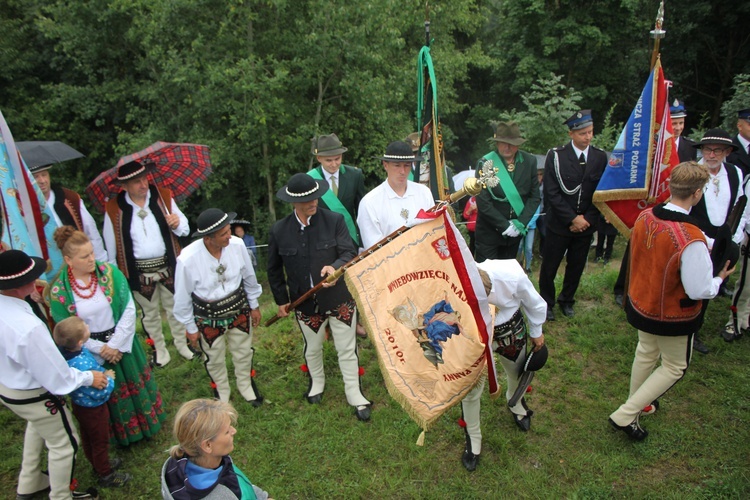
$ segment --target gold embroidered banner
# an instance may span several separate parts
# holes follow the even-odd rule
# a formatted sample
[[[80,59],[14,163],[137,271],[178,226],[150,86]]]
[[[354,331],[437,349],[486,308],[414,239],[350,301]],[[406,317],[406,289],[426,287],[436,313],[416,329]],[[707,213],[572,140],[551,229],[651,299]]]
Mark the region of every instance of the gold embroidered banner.
[[[463,238],[444,211],[430,215],[433,219],[413,227],[347,269],[345,275],[346,282],[358,305],[360,317],[376,348],[382,373],[391,396],[398,401],[411,417],[425,430],[448,409],[461,401],[480,379],[487,364],[487,332],[491,331],[491,320],[486,295],[474,261]],[[496,376],[490,372],[490,391],[497,392]]]

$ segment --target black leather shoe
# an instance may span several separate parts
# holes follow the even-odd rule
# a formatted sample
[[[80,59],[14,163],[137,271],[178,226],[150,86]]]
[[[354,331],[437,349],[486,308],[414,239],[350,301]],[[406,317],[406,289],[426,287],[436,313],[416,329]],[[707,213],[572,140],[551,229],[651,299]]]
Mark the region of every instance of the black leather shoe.
[[[615,301],[617,305],[621,307],[623,306],[624,298],[623,294],[615,294]]]
[[[322,396],[323,392],[312,396],[306,395],[307,402],[310,404],[320,404],[322,400]]]
[[[355,414],[358,420],[365,422],[370,420],[371,414],[370,406],[368,405],[365,406],[361,408],[355,408]]]
[[[515,423],[523,432],[527,432],[530,430],[531,422],[531,418],[533,414],[533,411],[529,410],[525,416],[518,415],[513,413],[513,419]]]
[[[469,472],[473,472],[476,468],[478,464],[479,459],[479,455],[474,454],[468,450],[465,450],[462,455],[461,460],[463,465]]]
[[[552,308],[548,306],[546,314],[546,321],[554,321],[556,320],[555,315],[553,308]]]
[[[609,417],[609,422],[614,429],[622,431],[626,434],[632,439],[636,441],[643,441],[648,436],[648,432],[640,426],[637,419],[630,424],[625,426],[621,426],[617,424]]]
[[[24,494],[16,494],[16,500],[31,500],[38,499],[47,498],[47,494],[50,490],[49,486],[48,488],[38,491],[34,493]]]
[[[710,352],[707,346],[696,336],[694,336],[693,341],[693,349],[698,352],[699,352],[704,355],[709,353]]]
[[[560,307],[564,316],[571,318],[574,317],[575,313],[572,305],[568,304],[560,304]]]
[[[722,332],[721,333],[722,338],[727,342],[731,342],[735,340],[738,336],[735,332],[734,326],[730,324],[731,325],[726,325]]]
[[[257,398],[253,400],[249,400],[248,403],[250,403],[253,407],[257,408],[262,406],[264,401],[264,397],[259,394],[257,394]]]

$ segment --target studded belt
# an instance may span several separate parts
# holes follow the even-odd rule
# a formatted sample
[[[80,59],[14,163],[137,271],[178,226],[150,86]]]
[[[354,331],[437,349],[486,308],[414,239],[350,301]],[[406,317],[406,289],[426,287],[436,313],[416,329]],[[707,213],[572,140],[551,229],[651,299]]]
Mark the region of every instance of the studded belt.
[[[148,259],[138,259],[135,261],[135,265],[138,270],[142,272],[154,272],[166,266],[168,262],[166,254],[164,256]]]
[[[102,332],[93,332],[90,334],[90,338],[99,341],[107,343],[111,338],[115,331],[114,327],[111,328]]]
[[[247,297],[241,285],[237,290],[224,298],[213,301],[206,301],[197,296],[193,293],[192,295],[194,315],[199,317],[212,319],[231,318],[237,316],[244,307],[248,307]]]

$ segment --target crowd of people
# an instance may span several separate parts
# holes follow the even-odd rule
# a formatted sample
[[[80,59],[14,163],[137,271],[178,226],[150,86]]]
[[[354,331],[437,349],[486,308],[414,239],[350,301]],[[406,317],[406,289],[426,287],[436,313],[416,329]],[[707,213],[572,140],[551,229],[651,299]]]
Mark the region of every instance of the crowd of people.
[[[191,243],[182,249],[178,238],[190,235],[190,224],[167,189],[150,183],[146,166],[134,161],[118,167],[119,194],[107,201],[102,237],[78,194],[51,182],[49,165],[32,172],[46,200],[49,263],[14,249],[0,253],[0,300],[5,314],[0,319],[0,398],[9,409],[28,422],[17,496],[25,500],[49,489],[50,498],[85,498],[89,493],[70,490],[74,457],[80,442],[103,487],[123,487],[131,478],[118,458],[109,458],[108,444],[126,446],[158,433],[167,416],[157,385],[158,371],[172,361],[161,322],[164,310],[176,353],[188,360],[200,357],[216,399],[185,402],[175,417],[174,430],[177,441],[162,471],[163,498],[203,498],[212,492],[224,498],[267,497],[231,461],[237,411],[229,404],[231,392],[226,357],[231,352],[237,391],[251,407],[261,408],[265,400],[254,377],[253,331],[260,323],[259,297],[263,293],[255,272],[255,242],[233,212],[211,207],[197,217]],[[496,307],[491,343],[507,378],[506,398],[513,421],[523,432],[530,430],[532,413],[523,396],[533,370],[547,360],[543,323],[556,320],[555,303],[565,317],[575,316],[575,297],[595,232],[599,231],[596,259],[605,262],[611,258],[614,234],[591,200],[607,163],[607,153],[591,145],[594,126],[591,110],[580,110],[565,121],[571,141],[548,152],[542,166],[534,155],[519,148],[526,142],[516,122],[498,122],[490,142],[494,148],[480,159],[470,175],[494,177],[496,181],[467,202],[462,212],[469,223],[470,244],[490,303]],[[628,401],[610,416],[610,425],[638,441],[648,436],[638,418],[657,409],[660,397],[684,375],[694,349],[706,353],[697,336],[708,300],[724,292],[741,246],[747,247],[748,211],[743,203],[750,163],[750,109],[739,111],[737,137],[713,128],[696,144],[681,136],[685,115],[684,104],[676,100],[671,110],[680,162],[671,175],[671,202],[644,210],[633,229],[614,294],[639,334]],[[361,389],[356,336],[362,333],[356,303],[337,271],[362,251],[379,244],[397,229],[419,223],[417,216],[435,205],[419,150],[409,141],[393,141],[379,158],[387,178],[367,194],[362,170],[342,163],[346,149],[335,134],[314,137],[311,152],[319,164],[307,173],[293,174],[275,196],[293,210],[270,228],[267,260],[268,282],[279,317],[294,316],[302,336],[304,367],[310,378],[303,397],[310,405],[321,404],[326,390],[322,345],[331,333],[348,403],[357,421],[370,421],[372,404]],[[462,401],[466,443],[460,460],[469,472],[477,468],[482,447],[478,406],[485,383],[478,384]],[[750,290],[745,287],[747,251],[744,258],[723,338],[730,343],[748,329]],[[529,278],[536,232],[540,235],[539,291]],[[141,310],[148,354],[136,337],[136,303]],[[34,283],[47,270],[52,278],[42,298]],[[70,394],[81,437],[67,412],[64,396]],[[563,259],[567,259],[561,291],[555,289],[555,278]],[[49,448],[49,475],[41,471],[41,450]]]

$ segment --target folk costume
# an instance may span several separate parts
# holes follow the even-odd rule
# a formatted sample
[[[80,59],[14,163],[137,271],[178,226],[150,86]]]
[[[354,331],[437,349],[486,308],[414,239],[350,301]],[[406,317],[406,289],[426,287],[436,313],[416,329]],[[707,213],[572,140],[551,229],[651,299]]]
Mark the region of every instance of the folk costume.
[[[173,315],[174,301],[174,275],[176,259],[180,252],[180,246],[176,237],[189,235],[189,223],[172,198],[170,190],[150,185],[145,205],[140,208],[124,190],[107,202],[103,232],[110,263],[118,266],[127,279],[136,301],[143,311],[142,328],[153,344],[155,364],[162,367],[171,360],[162,329],[160,302],[166,313],[174,343],[180,355],[187,359],[192,359],[194,354],[188,347],[183,326]],[[138,177],[146,172],[145,166],[132,162],[119,167],[118,182]],[[166,212],[178,215],[180,222],[176,229],[170,230],[165,218]]]
[[[319,207],[327,209],[340,214],[344,217],[347,228],[356,246],[361,246],[361,241],[356,223],[359,204],[365,195],[364,176],[361,170],[355,167],[341,164],[336,173],[330,173],[319,165],[307,173],[315,179],[328,181],[330,189],[320,198],[318,203]],[[335,134],[321,136],[313,139],[312,155],[317,156],[336,156],[340,155],[348,150],[341,142]]]
[[[495,307],[494,328],[492,346],[506,374],[507,383],[506,400],[511,401],[517,390],[524,371],[528,348],[528,337],[537,338],[542,337],[542,325],[545,321],[547,305],[538,293],[518,262],[514,259],[486,260],[476,265],[489,276],[491,288],[488,294],[489,303]],[[465,424],[466,444],[463,460],[469,470],[473,470],[470,464],[476,465],[476,457],[481,453],[482,439],[480,424],[480,401],[484,386],[484,379],[462,400],[462,413]],[[515,423],[523,431],[529,431],[532,413],[521,396],[510,409]],[[525,390],[528,382],[520,389]]]
[[[106,369],[113,369],[116,375],[114,390],[108,402],[110,414],[110,434],[117,445],[124,446],[154,436],[160,429],[166,415],[160,394],[145,352],[135,335],[136,310],[130,289],[123,273],[110,264],[96,262],[94,276],[88,286],[68,273],[68,265],[64,266],[57,278],[49,288],[50,309],[54,320],[58,322],[72,315],[78,316],[86,322],[92,335],[84,345]],[[106,362],[98,355],[104,345],[122,352],[122,358],[116,363]]]
[[[591,200],[607,163],[606,152],[590,145],[583,151],[577,150],[572,141],[564,146],[552,149],[547,153],[543,186],[544,192],[546,234],[539,279],[539,289],[548,306],[548,320],[554,319],[555,289],[554,280],[563,258],[567,258],[563,287],[556,299],[566,315],[572,315],[575,296],[586,262],[592,236],[596,229],[599,212]],[[593,124],[590,110],[582,110],[565,121],[571,131],[582,129]],[[572,232],[570,228],[571,222],[581,214],[590,225],[584,232]]]
[[[694,146],[696,142],[682,135],[681,135],[674,138],[678,156],[680,162],[691,161],[695,161],[697,158],[697,151]],[[670,113],[672,120],[676,119],[685,118],[687,115],[685,106],[683,101],[676,99],[675,100],[670,107]]]
[[[476,232],[476,261],[480,262],[487,259],[515,259],[521,241],[540,204],[540,194],[537,173],[537,158],[533,155],[522,150],[517,151],[512,162],[508,162],[495,150],[480,158],[475,171],[481,172],[483,168],[496,168],[497,186],[484,188],[476,197],[478,210]],[[520,146],[525,142],[516,123],[497,123],[495,135],[489,140]]]
[[[730,153],[726,159],[727,162],[735,165],[741,169],[744,176],[748,176],[750,173],[750,139],[740,134],[736,134],[732,139],[734,145],[736,149],[731,153]],[[745,124],[750,124],[750,108],[738,111],[738,121],[742,120]]]
[[[337,269],[354,258],[356,253],[342,216],[322,208],[318,208],[304,225],[295,211],[272,226],[269,240],[268,279],[276,304],[285,305],[295,301],[324,278],[320,273],[326,265]],[[310,383],[305,396],[311,404],[320,403],[325,387],[325,375],[323,363],[323,346],[325,327],[329,326],[334,340],[348,404],[355,407],[357,417],[361,420],[368,420],[370,416],[370,401],[362,394],[359,377],[359,364],[355,334],[357,315],[354,301],[343,280],[339,280],[334,286],[322,289],[295,309],[295,314],[305,342],[304,355]],[[327,183],[303,174],[295,174],[276,196],[283,201],[304,203],[318,199],[329,189]]]
[[[236,466],[229,456],[224,456],[221,465],[216,469],[208,469],[195,465],[186,456],[178,460],[170,457],[163,465],[161,475],[161,486],[162,498],[166,500],[232,500],[266,500],[270,497],[267,492],[252,484],[245,474]]]
[[[640,427],[639,418],[642,410],[660,397],[683,377],[689,365],[693,349],[693,335],[700,329],[703,318],[701,312],[703,299],[715,298],[722,280],[714,275],[714,269],[706,244],[706,238],[686,209],[669,203],[644,210],[635,223],[630,239],[629,282],[625,306],[628,322],[638,330],[639,340],[634,359],[628,400],[610,415],[610,423],[636,440],[643,440],[649,434]],[[660,358],[661,364],[655,367]]]
[[[262,289],[257,280],[253,266],[243,241],[232,235],[227,246],[221,249],[221,255],[218,259],[209,252],[202,237],[213,234],[230,224],[236,215],[213,208],[205,211],[198,218],[198,229],[192,236],[202,238],[184,248],[177,260],[175,288],[175,316],[189,334],[200,333],[199,341],[203,355],[203,361],[216,395],[221,401],[229,402],[231,392],[226,365],[227,349],[231,351],[235,372],[237,388],[244,399],[256,406],[262,405],[263,399],[252,378],[254,350],[251,310],[258,309]]]
[[[407,187],[403,196],[399,196],[390,186],[387,179],[364,196],[360,203],[357,221],[362,239],[362,248],[367,249],[403,226],[412,226],[420,222],[416,218],[420,210],[427,210],[435,206],[435,201],[429,188],[416,182],[407,181]],[[377,158],[386,162],[418,162],[422,159],[414,153],[408,143],[401,141],[395,141],[389,144],[384,155]]]
[[[24,441],[22,462],[17,491],[18,495],[29,495],[50,488],[49,499],[71,499],[71,484],[78,445],[78,434],[63,396],[81,387],[93,385],[93,374],[69,368],[54,343],[47,327],[34,313],[28,304],[22,299],[0,294],[0,398],[6,407],[27,422]],[[43,259],[33,258],[18,250],[10,250],[0,254],[0,291],[9,290],[27,285],[43,274],[47,266]],[[48,450],[47,471],[42,470],[42,456],[45,446]]]

